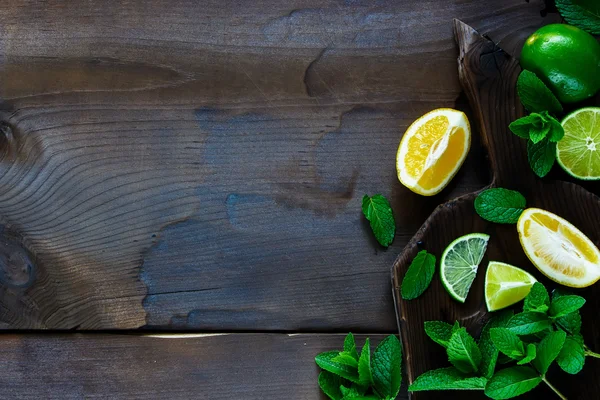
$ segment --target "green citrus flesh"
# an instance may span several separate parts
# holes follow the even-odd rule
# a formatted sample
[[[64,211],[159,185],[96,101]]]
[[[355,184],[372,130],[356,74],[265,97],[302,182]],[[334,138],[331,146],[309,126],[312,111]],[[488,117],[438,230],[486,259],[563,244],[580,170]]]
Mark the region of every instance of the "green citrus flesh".
[[[550,24],[539,29],[527,39],[522,49],[520,62],[522,67],[533,72],[544,81],[563,103],[571,103],[581,101],[594,95],[600,88],[600,44],[593,36],[579,28],[565,24]]]
[[[559,164],[567,173],[576,178],[586,180],[595,180],[600,179],[600,108],[596,107],[587,107],[575,111],[565,117],[561,123],[565,132],[564,138],[557,143],[557,160]]]
[[[485,253],[489,239],[489,235],[478,233],[474,233],[460,237],[452,242],[445,250],[442,256],[440,267],[440,274],[443,285],[450,295],[456,300],[464,303],[474,280],[476,276],[478,267]]]
[[[511,265],[499,262],[491,261],[488,266],[485,279],[485,299],[488,311],[496,311],[516,303],[524,299],[529,293],[532,286],[537,280],[531,274],[521,269]]]

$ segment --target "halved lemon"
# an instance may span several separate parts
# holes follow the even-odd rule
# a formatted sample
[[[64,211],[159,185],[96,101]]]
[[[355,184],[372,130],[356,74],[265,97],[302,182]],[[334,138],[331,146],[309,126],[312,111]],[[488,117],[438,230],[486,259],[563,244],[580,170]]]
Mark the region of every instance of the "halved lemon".
[[[490,261],[487,268],[485,279],[485,299],[488,311],[495,311],[506,307],[516,303],[524,299],[529,293],[532,286],[537,280],[529,273],[517,267],[502,262]]]
[[[565,135],[557,144],[556,150],[558,163],[567,173],[576,178],[586,180],[595,180],[600,179],[600,107],[587,107],[575,111],[566,116],[561,123],[564,129]]]
[[[544,210],[536,208],[529,208],[522,213],[517,224],[517,228],[522,247],[530,260],[541,272],[549,278],[563,285],[571,287],[588,287],[600,279],[600,252],[593,242],[574,226],[563,218]]]
[[[402,184],[417,194],[428,196],[435,195],[445,188],[461,167],[470,148],[471,136],[469,121],[463,112],[448,108],[440,108],[423,115],[409,126],[401,140],[397,153],[396,165],[398,178]]]

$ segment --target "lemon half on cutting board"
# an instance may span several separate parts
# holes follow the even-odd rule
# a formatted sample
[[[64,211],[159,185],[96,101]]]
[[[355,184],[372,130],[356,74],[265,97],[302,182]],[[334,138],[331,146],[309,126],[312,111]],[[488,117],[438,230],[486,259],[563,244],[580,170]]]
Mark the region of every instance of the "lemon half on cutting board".
[[[522,213],[517,224],[517,228],[522,246],[526,254],[533,264],[545,275],[556,282],[569,287],[588,287],[600,279],[600,251],[588,237],[566,220],[550,212],[536,208],[529,208]]]
[[[448,108],[439,108],[424,115],[411,124],[403,136],[398,149],[396,163],[398,178],[402,184],[414,192],[426,196],[435,195],[445,188],[461,167],[466,157],[470,147],[471,139],[470,125],[466,116],[463,112]]]

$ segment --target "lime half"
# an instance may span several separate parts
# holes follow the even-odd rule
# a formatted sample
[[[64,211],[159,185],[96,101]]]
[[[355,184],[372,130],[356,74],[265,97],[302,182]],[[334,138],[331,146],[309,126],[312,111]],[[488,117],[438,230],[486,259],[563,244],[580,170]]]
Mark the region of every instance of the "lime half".
[[[566,116],[561,123],[565,132],[564,138],[557,143],[557,158],[558,162],[563,169],[572,176],[579,179],[588,180],[593,180],[600,179],[600,107],[586,107],[575,111]]]
[[[446,249],[442,255],[440,267],[440,274],[442,282],[445,288],[452,297],[457,300],[464,303],[477,272],[478,267],[485,253],[490,235],[479,233],[474,233],[460,237],[452,242]]]
[[[531,274],[517,267],[502,262],[491,261],[488,266],[485,279],[485,299],[488,311],[495,311],[506,307],[516,303],[524,299],[529,293],[531,288],[536,280]]]

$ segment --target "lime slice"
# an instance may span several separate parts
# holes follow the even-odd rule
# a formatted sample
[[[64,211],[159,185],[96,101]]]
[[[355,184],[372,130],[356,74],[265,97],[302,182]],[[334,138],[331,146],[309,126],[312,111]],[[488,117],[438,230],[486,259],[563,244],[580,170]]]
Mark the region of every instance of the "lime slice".
[[[452,242],[446,249],[443,254],[441,259],[440,270],[441,279],[445,288],[452,297],[457,300],[464,303],[477,272],[478,267],[485,253],[490,235],[479,233],[474,233],[460,237]]]
[[[600,107],[587,107],[575,111],[566,116],[561,123],[565,132],[564,138],[557,143],[557,158],[558,162],[563,169],[572,176],[579,179],[588,180],[593,180],[600,179]]]
[[[488,311],[495,311],[506,307],[516,303],[524,299],[529,293],[532,286],[537,280],[531,274],[517,267],[504,263],[494,261],[490,261],[487,270],[485,280],[485,299]]]

